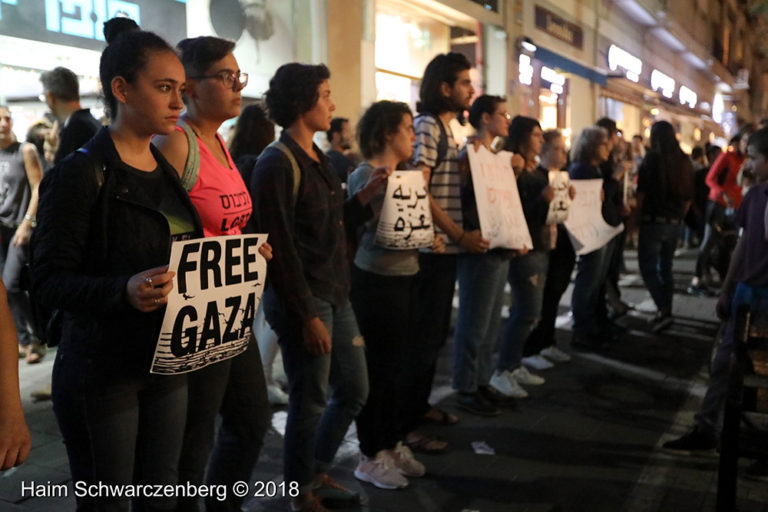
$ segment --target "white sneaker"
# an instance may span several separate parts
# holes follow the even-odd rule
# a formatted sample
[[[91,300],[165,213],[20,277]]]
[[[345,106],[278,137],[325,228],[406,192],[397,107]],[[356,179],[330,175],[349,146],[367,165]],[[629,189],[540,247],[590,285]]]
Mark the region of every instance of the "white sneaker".
[[[535,370],[545,370],[554,367],[554,364],[541,355],[532,355],[534,356],[525,357],[521,359],[522,364]]]
[[[495,371],[490,380],[489,385],[494,389],[505,396],[520,399],[528,397],[527,391],[522,388],[507,370],[501,372]]]
[[[512,376],[518,384],[527,385],[535,385],[533,386],[541,385],[545,383],[545,379],[540,376],[530,373],[525,366],[521,366],[517,369],[511,373]]]
[[[268,400],[269,403],[275,405],[287,405],[289,402],[289,398],[288,394],[283,391],[277,384],[272,384],[267,386]]]
[[[543,349],[539,354],[550,360],[556,362],[567,362],[571,360],[571,356],[561,350],[554,345]]]
[[[388,452],[389,455],[396,469],[403,475],[411,477],[421,477],[426,473],[426,469],[423,463],[420,462],[415,459],[410,448],[401,442],[398,442],[394,450]]]
[[[394,489],[403,488],[408,486],[408,480],[394,467],[394,463],[385,450],[379,451],[374,459],[364,456],[361,452],[360,461],[354,472],[354,476],[358,479],[372,484],[377,487],[384,489]]]

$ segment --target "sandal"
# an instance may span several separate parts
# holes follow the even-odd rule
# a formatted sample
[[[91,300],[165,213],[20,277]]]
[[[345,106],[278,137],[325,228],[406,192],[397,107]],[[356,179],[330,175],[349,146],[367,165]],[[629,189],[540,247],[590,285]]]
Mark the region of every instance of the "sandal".
[[[46,346],[38,344],[34,344],[30,344],[27,348],[27,352],[25,358],[26,364],[36,364],[42,361],[43,358],[46,353]]]
[[[459,421],[459,417],[433,406],[422,416],[422,420],[427,423],[432,423],[444,425],[456,425]]]
[[[448,447],[448,443],[437,436],[426,434],[418,431],[414,431],[406,435],[404,444],[414,451],[429,454],[444,454]]]

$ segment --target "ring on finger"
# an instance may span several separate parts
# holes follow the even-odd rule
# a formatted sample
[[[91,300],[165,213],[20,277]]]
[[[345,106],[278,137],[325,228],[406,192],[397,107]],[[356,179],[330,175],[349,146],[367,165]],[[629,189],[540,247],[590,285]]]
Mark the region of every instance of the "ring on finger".
[[[144,281],[147,285],[151,286],[153,285],[153,281],[151,277],[146,277],[144,280]]]
[[[158,302],[160,302],[158,298],[153,298],[153,303],[156,305],[160,303]]]

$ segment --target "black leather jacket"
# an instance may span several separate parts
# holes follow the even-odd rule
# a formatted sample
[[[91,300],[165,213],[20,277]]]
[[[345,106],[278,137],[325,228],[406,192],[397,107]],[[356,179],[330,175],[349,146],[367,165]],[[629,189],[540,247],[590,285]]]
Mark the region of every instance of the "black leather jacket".
[[[103,128],[83,147],[88,153],[74,152],[48,173],[41,183],[37,224],[32,241],[32,296],[46,307],[60,309],[64,313],[60,350],[86,357],[88,361],[96,361],[105,372],[147,373],[162,321],[163,309],[150,313],[142,313],[130,306],[125,297],[126,284],[131,276],[141,271],[167,264],[170,253],[171,239],[168,223],[156,206],[144,203],[131,187],[107,128]],[[193,216],[197,238],[203,236],[200,220],[175,172],[158,150],[151,148],[162,172],[170,176],[176,193]]]

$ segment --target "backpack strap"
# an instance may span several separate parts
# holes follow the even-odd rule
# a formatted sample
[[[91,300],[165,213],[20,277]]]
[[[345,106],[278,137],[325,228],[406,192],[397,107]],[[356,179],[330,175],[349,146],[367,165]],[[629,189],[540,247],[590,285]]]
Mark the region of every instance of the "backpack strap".
[[[301,182],[301,174],[299,165],[290,149],[283,143],[278,140],[275,140],[266,147],[268,148],[272,147],[282,152],[288,159],[291,165],[293,174],[293,191],[292,189],[293,206],[295,207],[298,197],[299,190]]]
[[[100,190],[104,182],[107,171],[106,163],[102,160],[96,155],[90,153],[88,149],[84,147],[79,147],[76,151],[87,156],[89,161],[93,164],[93,171],[96,181],[98,189]]]
[[[182,128],[187,139],[188,145],[188,153],[181,179],[181,184],[188,193],[193,188],[198,178],[200,166],[200,158],[199,145],[197,141],[197,136],[193,129],[182,119],[179,119],[178,125]]]

